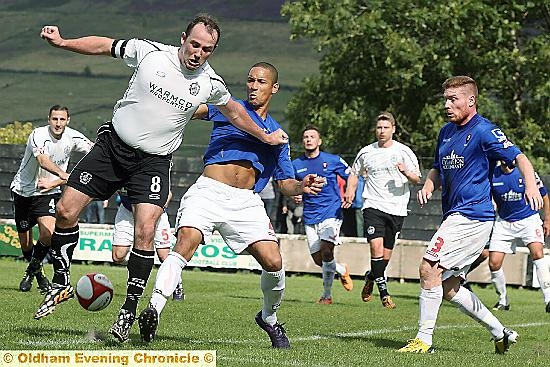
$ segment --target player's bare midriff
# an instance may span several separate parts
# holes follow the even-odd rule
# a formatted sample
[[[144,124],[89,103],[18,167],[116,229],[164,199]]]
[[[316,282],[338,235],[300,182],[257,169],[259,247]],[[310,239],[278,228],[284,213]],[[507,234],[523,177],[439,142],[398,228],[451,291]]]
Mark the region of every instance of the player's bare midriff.
[[[230,161],[232,162],[217,163],[206,166],[203,173],[203,176],[211,178],[215,180],[231,186],[242,189],[252,189],[255,183],[255,178],[256,172],[251,163],[247,161]]]

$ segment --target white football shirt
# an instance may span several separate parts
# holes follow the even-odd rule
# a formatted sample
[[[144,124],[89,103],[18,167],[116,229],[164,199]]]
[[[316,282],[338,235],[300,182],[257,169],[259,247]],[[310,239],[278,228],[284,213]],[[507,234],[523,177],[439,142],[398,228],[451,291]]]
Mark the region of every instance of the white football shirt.
[[[59,179],[57,176],[41,168],[36,157],[41,154],[47,155],[51,161],[64,171],[67,171],[70,156],[73,151],[77,151],[87,153],[91,150],[93,143],[81,133],[69,127],[65,128],[64,132],[58,141],[50,132],[49,125],[34,129],[29,136],[23,158],[19,169],[11,183],[10,187],[13,192],[25,197],[54,194],[61,192],[59,186],[42,194],[37,187],[37,182],[39,178],[43,178],[51,180]]]
[[[400,162],[404,163],[407,171],[412,171],[420,176],[420,172],[418,160],[410,148],[403,144],[393,140],[392,146],[385,148],[380,148],[377,141],[361,149],[357,155],[352,167],[352,171],[355,175],[359,176],[366,172],[367,175],[362,196],[363,200],[362,209],[369,208],[373,208],[392,215],[403,216],[407,216],[407,206],[410,198],[409,183],[407,177],[402,174],[395,165]]]
[[[181,64],[178,55],[178,47],[163,44],[146,40],[130,39],[132,40],[114,40],[112,53],[113,57],[121,57],[128,66],[135,69],[124,96],[115,104],[112,122],[116,132],[127,145],[151,154],[166,155],[176,150],[181,144],[185,127],[200,104],[209,103],[215,105],[226,105],[231,96],[223,81],[206,62],[197,70],[191,71]]]

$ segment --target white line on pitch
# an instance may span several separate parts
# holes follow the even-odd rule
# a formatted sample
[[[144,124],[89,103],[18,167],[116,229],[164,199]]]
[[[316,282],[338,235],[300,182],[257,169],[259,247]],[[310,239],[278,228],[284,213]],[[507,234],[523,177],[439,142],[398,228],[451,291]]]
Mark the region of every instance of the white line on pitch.
[[[397,333],[407,331],[414,331],[418,328],[411,326],[409,327],[389,328],[369,330],[355,332],[339,333],[320,335],[314,335],[299,337],[290,337],[291,341],[298,342],[303,342],[341,338],[364,337],[373,335]],[[22,345],[39,347],[42,346],[57,346],[61,347],[66,346],[88,344],[92,342],[101,342],[83,339],[72,338],[70,339],[60,339],[52,341],[19,340],[18,344]],[[213,339],[205,340],[199,339],[188,341],[193,344],[206,344],[210,343],[231,344],[248,344],[265,343],[269,341],[256,338],[251,340],[239,339],[240,340],[222,339]],[[478,324],[470,325],[443,325],[435,327],[437,330],[479,328]],[[524,323],[509,325],[511,327],[521,328],[528,327],[550,326],[550,322],[534,322],[532,323]]]

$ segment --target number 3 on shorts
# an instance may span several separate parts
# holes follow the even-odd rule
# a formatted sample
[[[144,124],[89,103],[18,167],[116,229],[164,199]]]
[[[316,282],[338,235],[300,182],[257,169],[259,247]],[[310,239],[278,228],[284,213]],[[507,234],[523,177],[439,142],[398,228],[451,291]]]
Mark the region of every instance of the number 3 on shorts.
[[[442,246],[443,246],[444,242],[443,238],[438,236],[437,239],[436,243],[434,245],[430,250],[431,252],[436,253],[440,251]]]

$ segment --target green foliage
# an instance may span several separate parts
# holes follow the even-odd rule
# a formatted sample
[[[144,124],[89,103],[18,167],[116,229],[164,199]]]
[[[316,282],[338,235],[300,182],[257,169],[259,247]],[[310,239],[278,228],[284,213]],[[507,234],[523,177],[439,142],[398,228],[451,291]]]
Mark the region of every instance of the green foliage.
[[[22,123],[18,121],[14,121],[13,123],[6,124],[6,126],[0,128],[0,144],[26,144],[28,137],[34,128],[31,122]]]
[[[292,136],[296,138],[303,127],[311,122],[319,125],[325,136],[324,147],[337,152],[351,154],[372,141],[375,116],[382,110],[389,110],[396,116],[401,140],[411,145],[419,156],[432,157],[439,128],[444,124],[441,83],[451,75],[468,75],[477,80],[480,91],[479,112],[503,128],[509,137],[534,160],[539,170],[550,173],[550,68],[550,40],[547,5],[542,2],[517,2],[493,0],[477,1],[465,0],[397,1],[371,0],[305,0],[285,3],[282,12],[289,20],[293,38],[303,37],[311,39],[322,56],[319,75],[306,80],[301,90],[292,99],[287,110]]]

